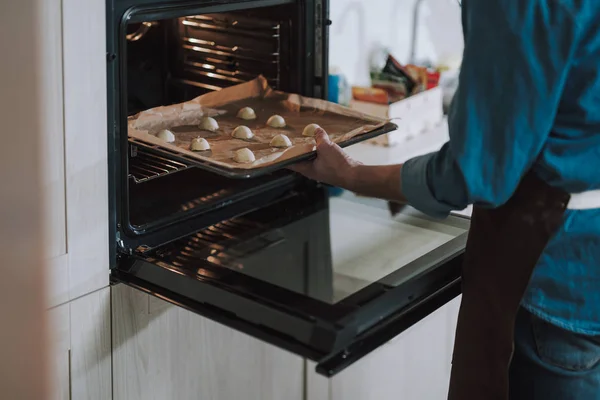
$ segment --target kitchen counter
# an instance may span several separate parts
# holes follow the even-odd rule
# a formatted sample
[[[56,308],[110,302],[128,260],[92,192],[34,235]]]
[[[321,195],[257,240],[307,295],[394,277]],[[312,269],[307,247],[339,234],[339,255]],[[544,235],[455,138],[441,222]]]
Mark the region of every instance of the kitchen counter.
[[[435,151],[439,149],[448,139],[448,128],[445,120],[430,131],[425,132],[415,137],[409,139],[405,142],[392,147],[387,147],[365,143],[360,143],[350,146],[345,149],[348,154],[355,159],[365,164],[372,165],[385,165],[402,163],[415,156]]]

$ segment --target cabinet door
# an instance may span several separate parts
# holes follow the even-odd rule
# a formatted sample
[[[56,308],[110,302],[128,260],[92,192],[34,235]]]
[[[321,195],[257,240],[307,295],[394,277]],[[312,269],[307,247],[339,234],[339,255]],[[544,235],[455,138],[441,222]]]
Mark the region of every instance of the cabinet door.
[[[118,400],[153,399],[186,399],[227,400],[238,399],[261,400],[304,400],[304,363],[303,359],[178,307],[123,285],[112,287],[114,399]]]
[[[410,400],[419,399],[442,400],[446,399],[449,382],[453,344],[460,299],[455,299],[404,332],[362,360],[328,381],[314,373],[314,368],[309,362],[307,370],[307,400]]]
[[[112,399],[111,350],[110,288],[108,287],[72,301],[70,305],[70,323],[71,357],[70,361],[71,373],[71,399],[105,400]]]
[[[71,343],[70,336],[70,304],[64,304],[46,311],[50,327],[50,387],[52,400],[70,400],[70,347]]]
[[[106,400],[112,398],[112,393],[110,327],[110,288],[105,288],[49,310],[47,314],[50,325],[50,352],[51,400],[85,399],[96,400]]]
[[[41,154],[44,225],[44,257],[46,261],[48,282],[47,299],[47,307],[52,307],[69,300],[68,272],[66,234],[65,166],[64,157],[63,86],[62,39],[62,13],[61,0],[47,0],[40,3],[41,11],[38,15],[38,25],[44,34],[40,36],[40,49],[44,67],[44,73],[39,75],[41,86],[40,101],[43,106],[40,111],[42,148]]]
[[[44,71],[41,75],[41,112],[43,189],[45,230],[44,235],[44,252],[48,268],[47,306],[52,307],[92,292],[108,285],[108,202],[106,126],[105,0],[78,1],[72,0],[47,0],[40,3],[41,11],[38,15],[38,23],[45,35],[40,37]]]
[[[64,163],[64,142],[62,70],[62,17],[61,0],[47,0],[40,3],[42,10],[39,17],[42,31],[44,35],[40,38],[43,42],[40,46],[44,60],[44,73],[41,77],[43,90],[42,101],[41,125],[42,129],[42,161],[44,200],[44,208],[46,227],[45,235],[46,257],[53,258],[66,253],[66,227],[65,204]]]
[[[63,48],[66,198],[67,206],[67,238],[69,273],[69,296],[73,299],[107,286],[109,277],[108,240],[108,185],[107,152],[106,55],[106,0],[62,0],[63,24]]]

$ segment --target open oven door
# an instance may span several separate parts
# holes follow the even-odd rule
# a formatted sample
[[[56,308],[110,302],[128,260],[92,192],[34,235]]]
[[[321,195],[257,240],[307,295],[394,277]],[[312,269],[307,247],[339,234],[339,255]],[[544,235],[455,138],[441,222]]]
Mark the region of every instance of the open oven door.
[[[386,203],[349,194],[329,199],[326,190],[321,187],[305,193],[291,193],[268,206],[205,228],[191,235],[153,249],[122,257],[118,267],[112,271],[112,279],[134,287],[317,362],[317,372],[330,377],[386,342],[440,307],[460,293],[460,266],[470,220],[455,215],[443,221],[433,220],[408,207],[394,217],[390,215]]]

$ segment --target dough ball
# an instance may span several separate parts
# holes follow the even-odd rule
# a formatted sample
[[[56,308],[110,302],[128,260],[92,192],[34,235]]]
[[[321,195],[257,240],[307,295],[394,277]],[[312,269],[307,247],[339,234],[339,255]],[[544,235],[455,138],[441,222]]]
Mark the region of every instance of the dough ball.
[[[279,115],[273,115],[268,119],[267,124],[268,125],[275,128],[282,128],[286,126],[286,123],[283,117]]]
[[[282,134],[277,134],[270,142],[270,146],[275,147],[281,148],[293,146],[291,141],[287,136]]]
[[[237,127],[233,130],[232,135],[234,138],[243,139],[249,139],[253,138],[254,134],[252,132],[248,127],[242,125]]]
[[[199,137],[194,139],[193,139],[191,143],[191,150],[194,151],[205,151],[210,149],[210,145],[207,141],[206,139]]]
[[[303,136],[314,137],[315,135],[316,130],[321,127],[319,125],[312,123],[314,124],[310,124],[305,127],[302,134]]]
[[[255,157],[253,152],[247,148],[244,148],[237,150],[234,155],[234,160],[239,163],[251,163],[255,161]]]
[[[256,115],[254,110],[252,108],[248,107],[243,107],[245,108],[240,109],[237,115],[237,117],[245,120],[252,120],[256,119]]]
[[[201,119],[199,126],[200,129],[212,132],[215,132],[218,128],[219,130],[219,126],[217,122],[214,118],[210,117],[205,117]]]
[[[164,129],[165,130],[161,130],[156,136],[158,138],[166,142],[171,143],[175,141],[175,136],[171,131]]]

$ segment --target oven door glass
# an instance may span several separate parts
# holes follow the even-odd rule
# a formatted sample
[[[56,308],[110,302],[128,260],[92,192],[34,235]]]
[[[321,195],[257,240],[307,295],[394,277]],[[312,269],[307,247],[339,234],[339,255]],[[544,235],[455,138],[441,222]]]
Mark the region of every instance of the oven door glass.
[[[460,264],[465,247],[469,219],[453,216],[443,221],[433,220],[408,207],[392,218],[385,202],[347,194],[330,198],[322,187],[301,193],[291,193],[268,206],[208,227],[196,233],[148,251],[124,257],[112,274],[113,282],[123,282],[234,328],[318,362],[317,372],[327,376],[333,375],[375,349],[438,308],[460,293]]]

